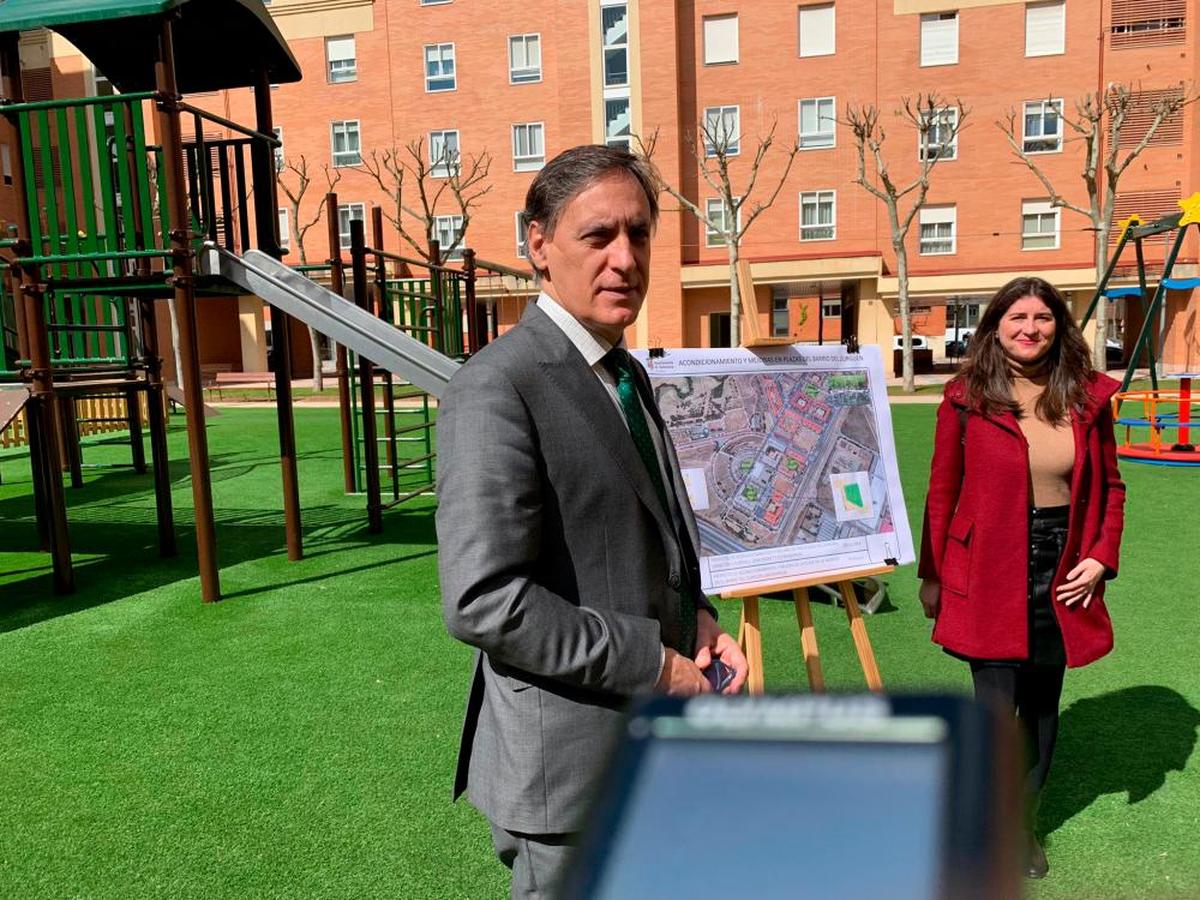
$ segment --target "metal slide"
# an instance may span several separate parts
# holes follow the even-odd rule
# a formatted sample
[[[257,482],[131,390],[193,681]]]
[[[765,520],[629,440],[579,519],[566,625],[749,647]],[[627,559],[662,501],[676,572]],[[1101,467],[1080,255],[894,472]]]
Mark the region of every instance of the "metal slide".
[[[404,333],[261,251],[251,250],[240,256],[206,242],[200,253],[200,270],[205,275],[222,277],[308,325],[384,369],[439,397],[461,364]]]

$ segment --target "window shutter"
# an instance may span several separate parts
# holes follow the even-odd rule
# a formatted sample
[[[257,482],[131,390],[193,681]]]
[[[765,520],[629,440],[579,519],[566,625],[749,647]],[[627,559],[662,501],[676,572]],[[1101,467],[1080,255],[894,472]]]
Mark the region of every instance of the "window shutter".
[[[1112,10],[1110,46],[1114,48],[1157,46],[1184,43],[1186,35],[1186,0],[1112,0]]]
[[[1065,54],[1065,0],[1055,0],[1055,2],[1039,3],[1032,3],[1026,6],[1026,56],[1030,57]]]
[[[921,66],[931,66],[953,64],[958,63],[958,13],[945,13],[923,14],[920,21],[921,33]]]
[[[835,4],[817,6],[802,6],[799,10],[799,53],[800,57],[831,55],[835,53]]]
[[[327,53],[329,61],[354,60],[356,55],[355,50],[355,38],[352,36],[348,37],[327,38]]]
[[[1144,138],[1153,122],[1155,105],[1163,101],[1172,99],[1183,100],[1183,88],[1170,89],[1137,91],[1132,94],[1127,113],[1119,138],[1119,147],[1124,148],[1133,148]],[[1182,144],[1184,135],[1183,120],[1183,108],[1163,119],[1147,146],[1177,146]]]
[[[704,41],[704,60],[706,64],[729,62],[737,62],[739,57],[738,30],[738,16],[707,17],[703,19]]]

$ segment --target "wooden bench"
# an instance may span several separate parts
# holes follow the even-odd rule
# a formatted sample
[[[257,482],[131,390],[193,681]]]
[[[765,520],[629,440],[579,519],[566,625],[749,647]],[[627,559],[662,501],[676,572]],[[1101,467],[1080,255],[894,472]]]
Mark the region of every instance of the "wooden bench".
[[[212,373],[210,377],[206,376],[203,381],[203,387],[211,396],[214,392],[219,399],[223,399],[223,388],[238,387],[265,387],[268,398],[273,396],[275,381],[275,374],[271,372],[247,372],[217,371]]]

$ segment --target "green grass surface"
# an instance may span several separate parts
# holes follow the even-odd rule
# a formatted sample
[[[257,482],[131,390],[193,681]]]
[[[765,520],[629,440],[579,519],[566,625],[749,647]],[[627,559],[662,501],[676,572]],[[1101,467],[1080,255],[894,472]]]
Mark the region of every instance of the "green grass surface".
[[[88,470],[86,487],[68,493],[80,591],[68,598],[51,596],[46,557],[36,551],[26,462],[9,457],[0,464],[0,889],[2,897],[502,897],[507,873],[492,859],[486,824],[471,808],[448,800],[471,653],[445,636],[438,609],[431,501],[387,512],[383,535],[367,535],[362,498],[342,496],[335,409],[297,412],[306,560],[286,562],[272,410],[228,410],[209,425],[225,602],[199,603],[184,438],[178,423],[172,432],[172,474],[182,553],[174,561],[157,558],[149,481],[124,470]],[[1039,898],[1200,896],[1200,757],[1194,753],[1200,704],[1200,604],[1193,598],[1200,573],[1200,472],[1125,466],[1130,492],[1123,570],[1110,595],[1118,642],[1113,656],[1067,676],[1062,735],[1042,814],[1053,870],[1031,894]],[[890,604],[867,622],[886,684],[896,690],[968,690],[966,667],[932,646],[916,598],[913,566],[889,578]],[[919,526],[934,406],[893,407],[905,492],[914,527]],[[764,603],[764,641],[768,686],[785,690],[805,683],[791,606]],[[858,690],[862,682],[842,611],[818,602],[814,612],[829,684],[834,689]],[[111,445],[86,449],[86,461],[121,460],[126,451]],[[821,826],[797,811],[797,835]],[[725,623],[736,624],[736,605],[723,604]]]

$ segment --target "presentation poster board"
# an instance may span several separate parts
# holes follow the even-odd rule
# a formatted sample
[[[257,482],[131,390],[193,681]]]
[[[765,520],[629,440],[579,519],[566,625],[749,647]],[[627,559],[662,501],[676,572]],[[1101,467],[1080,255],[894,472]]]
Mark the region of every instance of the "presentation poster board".
[[[734,593],[740,589],[828,575],[831,581],[852,572],[914,561],[913,544],[899,478],[891,419],[879,351],[871,346],[851,355],[843,347],[794,346],[742,349],[694,349],[634,352],[650,374],[655,400],[672,437],[699,531],[703,590],[710,593]]]

